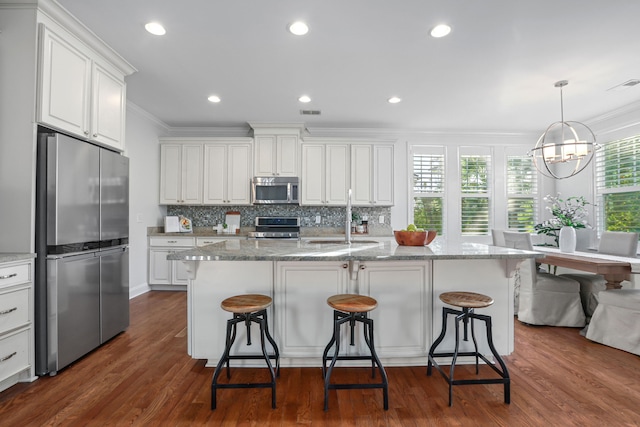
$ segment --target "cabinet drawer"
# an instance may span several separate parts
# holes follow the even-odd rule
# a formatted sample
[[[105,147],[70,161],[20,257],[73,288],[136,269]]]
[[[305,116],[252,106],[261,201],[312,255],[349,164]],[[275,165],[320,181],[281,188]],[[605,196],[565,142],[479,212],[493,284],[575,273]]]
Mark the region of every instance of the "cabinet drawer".
[[[0,294],[0,334],[15,328],[29,323],[29,289],[23,289],[15,291]]]
[[[5,266],[0,267],[0,288],[3,287],[31,281],[30,273],[30,269],[28,264],[22,264],[18,265]]]
[[[151,237],[149,245],[152,246],[177,247],[191,247],[195,246],[195,238],[191,237]]]
[[[207,245],[221,242],[226,240],[228,239],[222,238],[214,238],[202,237],[198,237],[196,240],[196,245],[199,247]]]
[[[29,344],[29,334],[30,330],[25,330],[6,337],[0,340],[0,380],[3,380],[29,367],[29,356],[28,352]]]

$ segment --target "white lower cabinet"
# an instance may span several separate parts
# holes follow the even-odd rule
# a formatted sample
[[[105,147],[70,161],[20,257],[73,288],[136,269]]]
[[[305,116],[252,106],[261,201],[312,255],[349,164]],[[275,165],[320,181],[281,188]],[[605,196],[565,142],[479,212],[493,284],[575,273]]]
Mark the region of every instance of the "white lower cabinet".
[[[148,284],[152,289],[161,290],[185,290],[188,282],[188,275],[185,264],[180,261],[171,261],[167,260],[167,255],[177,252],[194,248],[196,244],[194,237],[149,237],[149,261]]]
[[[378,301],[378,307],[368,314],[374,321],[374,344],[379,357],[407,358],[416,357],[426,357],[431,340],[431,292],[428,262],[393,262],[387,261],[359,263],[351,262],[276,262],[275,294],[277,307],[276,322],[278,344],[284,357],[320,357],[332,334],[333,328],[333,311],[326,301],[332,294],[353,293],[371,296]],[[345,326],[342,331],[341,354],[369,354],[363,338],[362,327],[359,323],[356,329],[356,346],[349,346],[349,330]]]
[[[32,260],[14,262],[0,263],[0,392],[20,381],[31,381],[35,379],[34,360],[34,343],[33,320],[34,313],[33,300],[33,265]]]
[[[227,320],[232,319],[232,314],[221,309],[220,305],[223,300],[235,295],[246,294],[261,294],[274,298],[273,293],[273,261],[246,261],[240,262],[230,261],[200,262],[189,262],[197,272],[198,277],[206,277],[206,283],[190,284],[188,292],[188,352],[194,358],[209,360],[207,366],[215,366],[224,351]],[[251,329],[252,345],[247,345],[246,328],[241,322],[237,327],[237,335],[232,354],[261,354],[259,326],[252,322]],[[264,360],[253,361],[232,361],[231,366],[241,366],[245,365],[264,366]],[[270,331],[273,337],[274,313],[275,309],[273,305],[267,311]],[[225,242],[231,246],[235,243],[232,238]],[[266,343],[267,349],[271,353],[270,345]],[[276,342],[280,345],[277,337]]]
[[[429,262],[372,261],[360,264],[358,275],[358,293],[376,298],[378,304],[377,308],[369,313],[369,317],[374,320],[374,343],[377,354],[381,358],[426,357],[432,340],[431,333],[432,316],[431,311],[431,292]],[[359,335],[361,351],[368,352],[360,331]]]
[[[348,262],[308,262],[276,262],[275,296],[277,308],[276,313],[276,338],[282,357],[312,357],[317,358],[313,362],[317,365],[324,349],[331,337],[333,329],[333,310],[327,305],[327,298],[335,294],[352,292],[349,289]],[[346,348],[343,344],[342,349]]]

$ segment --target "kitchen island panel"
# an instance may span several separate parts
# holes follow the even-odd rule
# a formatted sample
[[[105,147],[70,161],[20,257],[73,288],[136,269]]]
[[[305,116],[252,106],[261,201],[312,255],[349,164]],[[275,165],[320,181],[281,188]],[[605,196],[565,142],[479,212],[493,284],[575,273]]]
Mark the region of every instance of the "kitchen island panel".
[[[466,291],[484,294],[494,299],[494,304],[486,308],[477,309],[477,313],[491,316],[493,326],[492,330],[494,344],[500,355],[509,355],[514,349],[514,332],[513,328],[514,316],[514,289],[505,273],[507,261],[499,259],[461,260],[433,260],[433,318],[432,331],[434,340],[439,336],[442,325],[442,308],[445,304],[439,299],[439,295],[444,292],[457,291]],[[439,348],[444,349],[453,349],[455,325],[453,316],[449,316],[447,327],[447,336]],[[475,328],[479,346],[485,354],[491,354],[487,345],[486,334],[484,327],[484,322],[476,322]],[[461,342],[460,351],[473,351],[473,343],[469,334],[469,342]]]
[[[327,304],[327,300],[331,295],[355,292],[348,278],[347,262],[297,262],[277,262],[275,286],[275,292],[277,304],[276,317],[276,339],[283,357],[290,358],[312,358],[310,365],[317,366],[325,347],[331,338],[333,321],[333,309]],[[348,349],[343,338],[341,345],[341,353]]]
[[[386,261],[371,261],[360,264],[358,276],[358,293],[370,296],[377,300],[379,306],[368,315],[374,320],[374,337],[376,350],[385,365],[406,365],[409,358],[420,358],[411,364],[425,363],[427,353],[432,340],[431,332],[432,316],[431,282],[429,262]],[[360,340],[359,350],[363,355],[368,353],[361,331],[358,336]]]
[[[188,283],[188,341],[189,353],[193,358],[200,359],[218,360],[223,354],[227,322],[233,314],[223,310],[220,305],[223,300],[235,295],[254,293],[273,297],[273,263],[262,261],[245,261],[241,263],[230,261],[191,263],[188,267],[192,278]],[[260,354],[259,326],[253,322],[251,328],[252,346],[246,346],[246,328],[240,323],[237,328],[237,337],[231,354]],[[274,332],[274,310],[273,305],[267,310],[270,332]],[[244,361],[234,361],[235,366],[244,365]],[[197,269],[197,278],[193,279]],[[271,349],[267,342],[267,350]]]

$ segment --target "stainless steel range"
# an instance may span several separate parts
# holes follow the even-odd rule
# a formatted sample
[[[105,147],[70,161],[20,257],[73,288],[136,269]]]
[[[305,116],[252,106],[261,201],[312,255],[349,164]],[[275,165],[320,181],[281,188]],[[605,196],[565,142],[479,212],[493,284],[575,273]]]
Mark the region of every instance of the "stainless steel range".
[[[248,238],[252,239],[300,239],[300,217],[256,217],[255,222],[256,232],[249,232]]]

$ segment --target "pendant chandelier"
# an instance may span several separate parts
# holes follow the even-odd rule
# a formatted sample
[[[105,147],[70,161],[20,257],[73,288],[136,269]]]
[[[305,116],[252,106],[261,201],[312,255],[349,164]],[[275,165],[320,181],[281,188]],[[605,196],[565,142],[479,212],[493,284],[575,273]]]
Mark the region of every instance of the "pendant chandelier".
[[[533,158],[534,165],[540,173],[550,178],[563,179],[571,177],[582,171],[591,161],[596,150],[601,147],[595,143],[595,136],[591,129],[583,123],[572,121],[564,121],[562,89],[569,83],[566,79],[556,82],[554,86],[560,88],[561,120],[550,125],[538,140],[534,148],[527,153]]]

